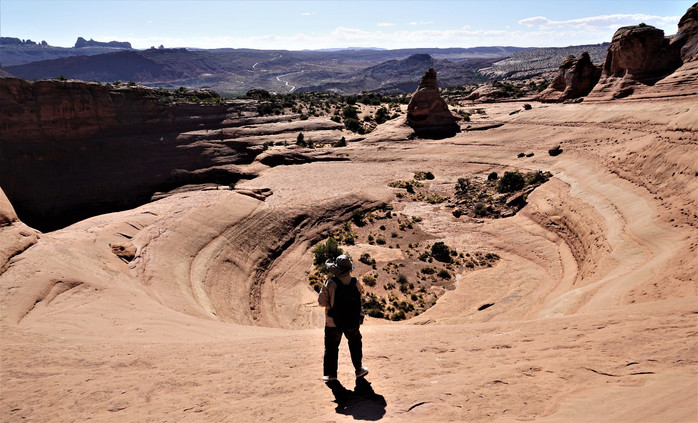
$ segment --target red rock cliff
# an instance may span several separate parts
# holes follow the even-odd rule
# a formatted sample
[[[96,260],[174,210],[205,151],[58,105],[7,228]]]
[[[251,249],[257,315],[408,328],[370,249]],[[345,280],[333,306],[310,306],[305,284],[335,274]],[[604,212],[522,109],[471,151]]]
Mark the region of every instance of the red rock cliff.
[[[53,81],[28,82],[12,78],[1,78],[0,83],[0,184],[21,219],[30,226],[47,231],[92,215],[135,206],[149,200],[154,192],[166,190],[188,183],[213,182],[229,185],[240,177],[236,164],[251,162],[259,152],[254,147],[236,140],[217,140],[203,143],[201,136],[182,134],[191,130],[220,128],[232,111],[231,106],[216,104],[203,105],[194,103],[168,104],[154,90],[141,87],[114,89],[95,83]],[[212,93],[200,93],[203,97]]]

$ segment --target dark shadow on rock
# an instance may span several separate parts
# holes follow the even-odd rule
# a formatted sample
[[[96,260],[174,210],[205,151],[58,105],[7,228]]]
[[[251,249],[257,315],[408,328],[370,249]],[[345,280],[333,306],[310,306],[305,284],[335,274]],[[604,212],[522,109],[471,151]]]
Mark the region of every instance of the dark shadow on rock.
[[[338,381],[330,381],[325,384],[331,389],[337,404],[336,411],[338,414],[351,415],[356,420],[376,421],[382,419],[385,414],[385,408],[387,404],[383,396],[376,393],[369,382],[364,378],[357,378],[355,387],[353,391],[347,389]]]

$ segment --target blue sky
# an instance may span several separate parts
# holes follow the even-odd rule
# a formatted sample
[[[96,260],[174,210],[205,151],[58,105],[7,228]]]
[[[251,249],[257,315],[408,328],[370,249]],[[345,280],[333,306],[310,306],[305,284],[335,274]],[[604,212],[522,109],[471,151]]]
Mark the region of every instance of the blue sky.
[[[70,47],[79,36],[100,41],[130,41],[135,49],[162,45],[169,47],[287,49],[291,50],[354,47],[407,48],[412,47],[466,47],[502,45],[528,47],[561,46],[607,42],[618,27],[643,22],[663,29],[667,35],[675,33],[679,19],[694,2],[683,0],[542,0],[362,1],[276,1],[104,0],[0,0],[0,36],[47,42],[52,45]]]

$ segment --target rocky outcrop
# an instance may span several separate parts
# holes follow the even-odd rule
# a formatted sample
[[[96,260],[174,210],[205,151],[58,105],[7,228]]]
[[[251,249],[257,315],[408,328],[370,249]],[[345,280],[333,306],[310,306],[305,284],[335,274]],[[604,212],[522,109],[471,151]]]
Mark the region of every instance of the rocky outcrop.
[[[615,32],[605,60],[602,66],[602,74],[599,82],[591,93],[590,97],[602,97],[621,98],[626,97],[634,93],[638,85],[653,85],[660,79],[670,74],[681,65],[680,57],[676,49],[670,48],[670,38],[665,38],[662,30],[643,24],[634,26],[622,27]]]
[[[698,60],[698,3],[695,4],[689,8],[684,16],[680,20],[678,26],[678,31],[671,41],[671,46],[679,51],[680,57],[684,64]]]
[[[571,55],[566,58],[561,64],[557,74],[548,88],[535,97],[536,100],[547,102],[560,102],[585,96],[592,90],[599,80],[601,73],[601,68],[593,64],[588,53],[584,52],[578,57]]]
[[[111,42],[99,42],[92,39],[86,40],[82,37],[78,37],[74,46],[74,48],[95,47],[108,47],[128,49],[133,48],[129,42],[109,41]]]
[[[487,103],[496,101],[501,95],[501,90],[495,87],[491,84],[485,84],[481,86],[474,90],[474,91],[464,98],[464,100],[473,101],[481,103]]]
[[[38,242],[39,238],[39,233],[20,222],[11,203],[0,187],[0,274],[2,274],[11,260]]]
[[[430,68],[421,79],[420,85],[412,97],[408,105],[406,122],[415,132],[419,137],[434,138],[443,138],[455,135],[460,129],[456,119],[449,110],[447,105],[439,93],[436,77],[436,73],[434,69]]]
[[[189,183],[208,183],[231,184],[245,175],[237,165],[251,162],[263,149],[251,142],[191,132],[205,128],[210,131],[225,126],[229,115],[236,114],[243,105],[201,104],[186,102],[171,104],[159,97],[156,90],[139,87],[116,89],[93,83],[52,81],[27,82],[19,79],[2,78],[0,82],[0,105],[3,115],[0,125],[0,184],[23,222],[45,232],[93,215],[136,206],[148,201],[155,192],[168,190]]]

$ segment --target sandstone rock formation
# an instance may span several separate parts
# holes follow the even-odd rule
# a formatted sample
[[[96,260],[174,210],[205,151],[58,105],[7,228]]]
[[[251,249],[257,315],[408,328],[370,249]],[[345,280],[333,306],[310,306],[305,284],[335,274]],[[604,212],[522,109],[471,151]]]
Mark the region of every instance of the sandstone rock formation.
[[[163,93],[144,87],[112,88],[95,83],[51,81],[28,82],[18,79],[0,78],[0,106],[3,116],[0,126],[0,184],[23,222],[42,231],[52,230],[96,214],[131,208],[149,201],[156,192],[167,192],[183,185],[196,184],[230,185],[241,179],[256,175],[259,169],[257,159],[264,150],[263,144],[284,131],[339,129],[341,124],[321,119],[287,123],[284,116],[259,117],[255,100],[217,101],[210,92],[191,92],[199,98],[210,96],[209,101],[192,102],[160,97]],[[312,151],[304,161],[313,161]]]
[[[484,103],[493,102],[497,99],[499,94],[501,90],[495,87],[491,84],[484,84],[465,97],[464,100],[475,101],[480,103]]]
[[[547,102],[561,102],[570,99],[586,96],[594,87],[599,80],[601,73],[601,68],[593,64],[588,53],[584,52],[579,57],[569,56],[564,60],[560,66],[558,73],[548,88],[535,97],[536,100]]]
[[[436,73],[433,68],[428,70],[422,78],[419,86],[408,105],[406,122],[415,132],[419,137],[436,138],[443,138],[455,135],[460,129],[456,119],[449,110],[447,105],[440,95],[436,79]]]
[[[681,62],[676,50],[669,47],[669,39],[664,37],[664,31],[651,26],[642,24],[635,26],[622,27],[615,32],[605,60],[602,66],[601,79],[592,92],[592,96],[610,96],[614,98],[621,98],[633,94],[636,84],[642,84],[651,85],[672,72],[680,66]]]
[[[698,2],[691,6],[680,20],[678,26],[678,31],[671,41],[671,46],[679,51],[680,57],[684,64],[690,62],[698,60]]]

